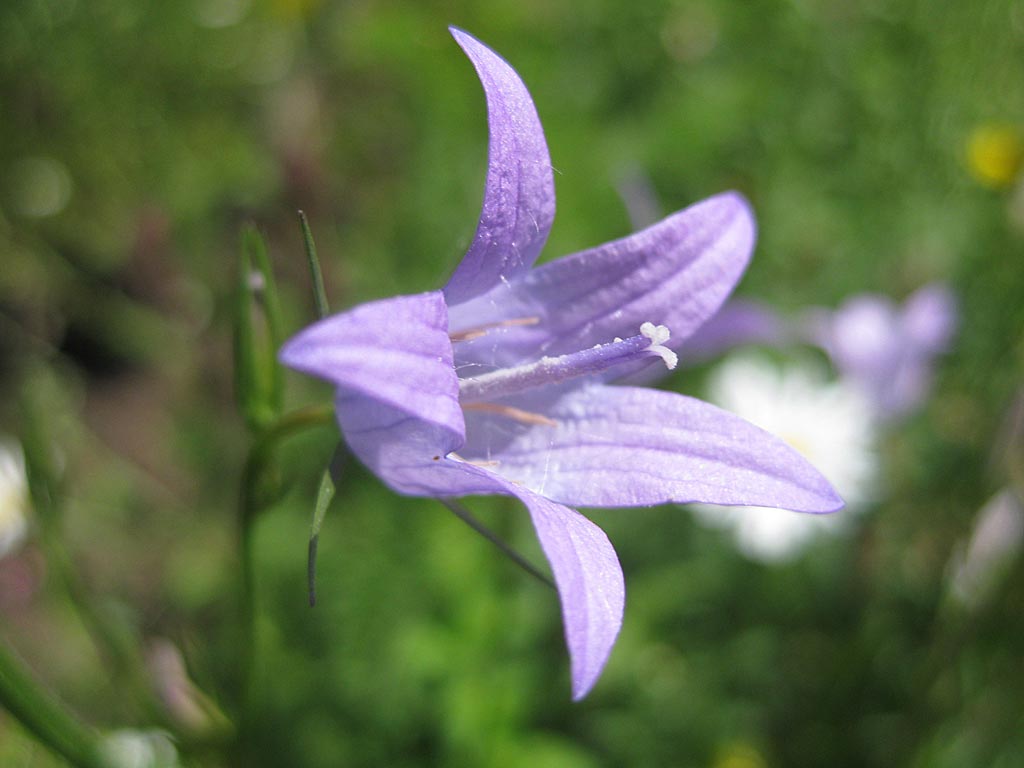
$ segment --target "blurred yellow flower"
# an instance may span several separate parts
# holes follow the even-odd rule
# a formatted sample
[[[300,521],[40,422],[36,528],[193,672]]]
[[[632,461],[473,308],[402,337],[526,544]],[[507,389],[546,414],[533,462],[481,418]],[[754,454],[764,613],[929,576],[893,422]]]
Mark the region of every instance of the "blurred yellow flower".
[[[967,160],[970,171],[978,182],[988,187],[999,188],[1010,186],[1020,173],[1024,162],[1024,141],[1019,130],[1011,126],[990,124],[977,127],[969,137],[967,145]]]
[[[758,751],[751,745],[737,742],[724,746],[714,764],[714,768],[766,768],[767,763]]]

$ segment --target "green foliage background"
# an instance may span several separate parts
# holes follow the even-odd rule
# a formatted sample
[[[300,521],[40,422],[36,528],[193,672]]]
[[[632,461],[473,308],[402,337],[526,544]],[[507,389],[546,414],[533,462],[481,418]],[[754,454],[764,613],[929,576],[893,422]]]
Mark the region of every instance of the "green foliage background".
[[[555,163],[559,210],[546,254],[556,256],[626,234],[631,228],[615,187],[625,173],[646,174],[668,211],[730,187],[748,194],[760,219],[759,249],[739,291],[792,313],[870,289],[899,298],[932,279],[949,281],[961,301],[962,326],[929,405],[883,445],[887,492],[848,539],[824,542],[794,563],[773,568],[744,560],[723,533],[700,528],[683,508],[593,512],[621,554],[628,590],[625,629],[601,683],[584,703],[572,705],[557,601],[432,500],[395,498],[355,462],[348,465],[320,541],[319,606],[305,604],[305,555],[316,485],[337,435],[325,429],[289,442],[278,467],[288,492],[260,521],[257,533],[258,764],[272,766],[823,766],[1015,766],[1024,762],[1024,572],[1018,557],[986,603],[969,612],[949,602],[946,570],[986,499],[1022,477],[1021,419],[1011,409],[1024,372],[1024,228],[1019,191],[985,189],[970,178],[964,159],[966,140],[979,124],[1024,125],[1024,7],[1010,0],[969,2],[801,0],[481,1],[291,0],[7,0],[0,16],[0,426],[16,435],[19,397],[27,390],[42,407],[67,477],[64,531],[77,570],[108,613],[142,642],[168,637],[183,650],[192,678],[230,714],[236,606],[235,503],[248,437],[231,397],[231,305],[241,224],[253,221],[267,237],[289,333],[314,317],[295,209],[309,213],[334,307],[441,286],[473,235],[486,165],[486,107],[471,67],[445,31],[453,23],[480,37],[516,66],[535,98]],[[0,566],[0,636],[88,723],[103,729],[146,725],[148,719],[88,641],[38,540]],[[473,509],[538,562],[527,516],[510,500],[479,500]],[[0,713],[0,765],[60,765]],[[326,399],[328,391],[296,376],[287,381],[290,406]],[[184,751],[190,765],[219,765],[217,750]],[[699,370],[675,379],[683,391],[698,391]]]

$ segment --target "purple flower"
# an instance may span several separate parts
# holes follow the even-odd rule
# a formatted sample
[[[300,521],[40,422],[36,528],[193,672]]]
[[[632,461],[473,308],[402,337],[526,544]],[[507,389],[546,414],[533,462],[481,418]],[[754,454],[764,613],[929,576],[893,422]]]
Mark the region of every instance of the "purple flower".
[[[495,53],[463,31],[451,32],[474,64],[487,96],[490,135],[489,166],[481,215],[472,245],[443,290],[371,302],[311,325],[287,343],[280,355],[285,364],[335,384],[337,416],[347,445],[385,483],[400,494],[439,497],[498,494],[517,496],[527,507],[560,595],[575,699],[582,698],[596,682],[620,630],[624,603],[623,575],[616,555],[604,532],[569,506],[623,506],[695,501],[780,507],[807,512],[831,512],[843,504],[819,472],[781,441],[742,420],[702,402],[673,393],[606,383],[650,365],[675,365],[673,349],[718,309],[744,270],[753,246],[755,226],[747,204],[737,193],[724,193],[677,213],[636,234],[532,268],[546,240],[554,215],[553,175],[543,132],[530,96],[514,70]]]
[[[840,374],[859,388],[872,402],[879,417],[886,421],[904,416],[922,403],[930,391],[935,357],[947,349],[957,326],[956,301],[951,291],[942,284],[930,284],[916,290],[900,308],[885,296],[865,294],[848,299],[837,311],[814,310],[807,321],[809,337],[827,352]]]

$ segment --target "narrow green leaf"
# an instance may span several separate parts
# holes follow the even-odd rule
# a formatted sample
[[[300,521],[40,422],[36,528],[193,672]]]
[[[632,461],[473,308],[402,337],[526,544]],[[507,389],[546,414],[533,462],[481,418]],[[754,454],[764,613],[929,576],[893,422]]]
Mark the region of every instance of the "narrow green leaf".
[[[318,551],[319,533],[327,508],[335,494],[335,486],[331,477],[329,469],[325,469],[322,476],[315,505],[314,515],[309,542],[307,569],[309,604],[313,608],[316,604],[316,560]]]
[[[298,214],[302,231],[304,246],[310,271],[318,316],[322,319],[330,313],[329,306],[324,286],[322,274],[317,255],[315,244],[307,218],[304,212],[299,209]]]
[[[309,544],[307,570],[309,602],[311,607],[316,606],[316,562],[318,551],[319,534],[327,510],[335,494],[337,483],[340,477],[343,462],[347,454],[343,443],[339,443],[332,458],[330,465],[324,470],[320,483],[316,500]]]

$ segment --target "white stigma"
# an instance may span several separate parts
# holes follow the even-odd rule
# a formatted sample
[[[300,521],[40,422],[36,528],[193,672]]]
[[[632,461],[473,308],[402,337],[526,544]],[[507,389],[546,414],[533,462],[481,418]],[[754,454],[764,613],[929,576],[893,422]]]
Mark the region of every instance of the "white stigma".
[[[678,362],[678,356],[671,350],[663,345],[670,337],[670,331],[666,326],[662,325],[655,326],[652,322],[645,322],[640,327],[640,334],[652,341],[646,351],[656,354],[661,358],[669,370],[673,370],[676,366]]]

